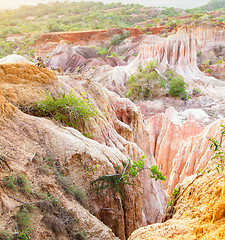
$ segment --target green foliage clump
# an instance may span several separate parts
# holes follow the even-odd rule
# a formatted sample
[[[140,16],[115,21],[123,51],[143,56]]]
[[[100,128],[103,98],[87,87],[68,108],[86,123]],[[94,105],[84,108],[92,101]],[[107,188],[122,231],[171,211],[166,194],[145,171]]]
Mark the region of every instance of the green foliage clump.
[[[124,33],[120,35],[118,34],[113,35],[113,37],[110,43],[109,44],[108,48],[113,45],[115,45],[115,46],[119,44],[126,38],[130,36],[130,32],[131,31],[127,30],[123,32]]]
[[[107,49],[105,48],[103,48],[99,47],[97,53],[97,54],[101,56],[104,55],[108,55],[109,54]]]
[[[163,175],[158,169],[158,166],[156,165],[154,165],[150,167],[150,171],[151,171],[150,177],[155,179],[155,181],[159,180],[164,181],[166,181],[166,177],[164,176]]]
[[[221,143],[214,138],[211,138],[210,141],[210,149],[213,149],[214,153],[214,156],[210,159],[213,160],[217,160],[215,164],[215,167],[218,172],[219,173],[225,169],[225,155],[224,148]],[[223,125],[221,125],[221,133],[223,139],[225,136],[225,126]]]
[[[13,234],[7,231],[0,231],[0,240],[11,240],[12,238],[12,236]]]
[[[50,95],[46,96],[46,99],[42,101],[38,102],[36,102],[34,107],[33,107],[35,115],[45,117],[53,118],[58,121],[65,125],[67,125],[76,128],[77,130],[79,126],[85,125],[85,121],[89,121],[91,117],[95,117],[97,115],[97,111],[94,108],[90,101],[86,99],[78,98],[72,93],[67,93],[69,94],[62,94],[62,96],[58,97],[54,97]]]
[[[97,194],[104,192],[107,193],[110,191],[114,192],[118,192],[121,195],[123,195],[123,189],[124,185],[128,184],[129,185],[134,185],[133,181],[139,172],[145,169],[144,167],[145,163],[144,160],[145,156],[143,156],[137,161],[130,163],[130,159],[128,159],[128,161],[124,169],[122,174],[118,174],[106,175],[98,177],[97,179],[91,182],[91,184],[94,190],[97,191]],[[165,181],[166,179],[163,175],[158,169],[158,166],[154,165],[150,167],[152,168],[145,168],[150,170],[150,177],[155,179],[155,181],[160,180]],[[117,169],[120,167],[118,165]]]
[[[172,78],[169,83],[169,90],[168,92],[171,96],[176,97],[182,98],[186,99],[187,98],[186,89],[186,84],[182,76],[177,76],[173,78]]]
[[[18,239],[25,239],[23,240],[29,239],[28,236],[32,233],[33,229],[31,221],[31,212],[33,208],[33,207],[26,205],[27,206],[22,206],[18,212],[16,213],[15,217],[17,224],[18,227],[20,232]]]
[[[172,196],[177,197],[179,194],[180,190],[176,188],[174,188],[172,192]]]
[[[197,53],[197,57],[199,57],[202,53],[202,51],[200,51]]]
[[[128,88],[127,95],[125,95],[133,100],[138,99],[136,100],[147,99],[153,99],[160,96],[162,94],[166,84],[165,80],[154,70],[157,66],[157,64],[153,61],[152,61],[148,63],[148,64],[144,69],[140,68],[138,73],[134,75],[130,75],[132,76],[128,79]]]

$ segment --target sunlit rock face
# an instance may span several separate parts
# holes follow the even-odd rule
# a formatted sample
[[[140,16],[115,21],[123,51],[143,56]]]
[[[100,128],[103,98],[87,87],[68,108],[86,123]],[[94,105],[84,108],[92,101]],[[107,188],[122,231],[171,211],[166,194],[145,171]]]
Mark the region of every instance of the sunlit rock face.
[[[195,119],[193,115],[188,115],[188,119],[183,122],[181,116],[186,114],[182,114],[178,115],[178,112],[173,108],[168,108],[165,113],[159,113],[154,116],[147,119],[147,128],[150,134],[151,144],[153,154],[156,160],[157,164],[162,171],[162,173],[166,176],[167,180],[165,184],[166,188],[169,182],[171,185],[170,176],[171,172],[173,169],[174,159],[181,147],[183,142],[190,137],[192,138],[200,133],[204,130],[204,125],[200,120]],[[183,161],[181,158],[179,161]]]
[[[169,185],[170,191],[176,186],[176,184],[192,174],[196,174],[200,171],[206,167],[210,160],[213,155],[213,151],[209,148],[210,139],[215,137],[217,141],[221,142],[221,129],[220,125],[224,123],[224,119],[221,119],[215,122],[214,122],[206,127],[201,133],[193,137],[190,137],[181,143],[180,148],[173,160],[172,172],[171,170]]]

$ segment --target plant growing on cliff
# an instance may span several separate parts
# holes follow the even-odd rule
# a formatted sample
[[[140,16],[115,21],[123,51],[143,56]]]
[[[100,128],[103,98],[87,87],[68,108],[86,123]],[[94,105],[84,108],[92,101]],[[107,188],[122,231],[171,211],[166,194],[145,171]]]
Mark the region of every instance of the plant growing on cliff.
[[[140,67],[138,72],[134,75],[130,75],[132,76],[128,79],[128,88],[127,95],[125,95],[133,100],[138,99],[153,99],[162,95],[165,87],[165,80],[159,75],[155,69],[156,69],[157,65],[154,61],[150,61],[144,69]]]
[[[211,159],[212,161],[215,160],[217,161],[214,163],[215,167],[218,172],[219,173],[224,171],[225,167],[225,155],[224,148],[221,143],[214,138],[211,138],[210,141],[210,149],[213,149],[214,153],[214,155]],[[223,125],[221,125],[221,133],[223,139],[225,136],[225,126]]]
[[[95,117],[97,115],[97,111],[94,108],[90,101],[86,99],[78,98],[72,93],[67,93],[69,94],[62,94],[62,95],[58,97],[54,97],[50,95],[46,96],[45,100],[38,102],[36,102],[34,108],[33,106],[34,113],[35,115],[45,117],[53,118],[58,121],[65,125],[73,127],[77,129],[80,125],[81,126],[85,125],[85,121],[89,121],[91,117]]]
[[[169,90],[168,92],[171,96],[176,97],[182,98],[185,99],[187,98],[186,89],[186,85],[187,85],[184,80],[182,76],[178,75],[180,76],[177,76],[171,79],[169,83]]]
[[[123,190],[124,185],[128,184],[129,185],[134,185],[133,181],[139,172],[145,169],[151,170],[150,171],[150,177],[154,179],[155,179],[155,181],[159,180],[164,181],[166,180],[166,177],[158,170],[158,166],[154,165],[149,168],[145,168],[145,164],[144,160],[145,156],[143,156],[137,161],[135,161],[131,163],[131,161],[128,157],[128,161],[122,173],[120,174],[118,173],[110,175],[106,175],[98,177],[97,179],[91,182],[93,189],[97,191],[97,194],[104,192],[106,193],[110,191],[114,192],[118,192],[121,196],[123,194]],[[117,170],[120,166],[117,166]]]
[[[121,43],[124,39],[130,36],[130,32],[129,30],[125,30],[123,33],[123,34],[120,35],[118,34],[113,35],[113,37],[110,43],[109,44],[108,48],[112,46],[113,45],[117,45]]]

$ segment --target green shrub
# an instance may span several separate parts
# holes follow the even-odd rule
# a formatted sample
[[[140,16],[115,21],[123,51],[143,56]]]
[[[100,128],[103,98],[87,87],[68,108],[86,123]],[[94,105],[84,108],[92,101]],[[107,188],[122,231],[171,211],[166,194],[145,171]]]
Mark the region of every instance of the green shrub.
[[[12,190],[17,191],[30,195],[32,192],[32,188],[29,181],[27,179],[26,175],[20,174],[18,175],[10,175],[5,178],[4,181],[5,186],[6,186]]]
[[[58,121],[65,125],[67,125],[76,128],[77,130],[79,126],[84,125],[85,125],[85,121],[89,121],[91,117],[95,117],[97,115],[97,111],[94,108],[90,101],[86,99],[78,98],[72,93],[67,93],[69,94],[64,94],[63,93],[61,97],[54,97],[50,95],[46,96],[46,99],[42,101],[38,102],[36,102],[34,108],[33,106],[34,113],[35,115],[45,117],[53,118]]]
[[[104,55],[108,55],[109,54],[107,49],[105,48],[103,48],[99,47],[97,53],[97,54],[101,56]]]
[[[124,31],[123,34],[120,35],[118,34],[113,35],[113,37],[110,43],[109,44],[108,48],[113,45],[117,45],[121,43],[124,39],[130,36],[130,31],[128,30],[126,31]]]
[[[152,61],[148,63],[148,64],[144,69],[140,68],[139,67],[139,72],[134,75],[130,75],[132,76],[128,79],[128,88],[127,95],[125,95],[133,100],[138,99],[138,100],[143,99],[153,99],[160,96],[163,92],[164,87],[165,88],[166,84],[165,80],[155,71],[156,66],[157,66],[155,62]]]
[[[159,180],[164,181],[166,181],[166,177],[164,176],[163,175],[158,169],[158,166],[157,165],[153,165],[150,167],[150,171],[151,171],[150,177],[155,179],[155,181]]]
[[[123,194],[124,186],[124,185],[128,184],[129,185],[134,185],[133,180],[138,174],[141,171],[145,169],[149,169],[150,171],[150,177],[155,179],[155,181],[159,180],[164,181],[166,180],[165,176],[158,170],[158,166],[154,165],[149,168],[145,168],[145,164],[144,160],[145,156],[143,156],[137,161],[133,161],[132,164],[130,160],[128,157],[128,162],[127,162],[122,174],[118,174],[106,175],[98,177],[97,179],[91,182],[91,184],[97,192],[97,194],[104,192],[107,193],[110,191],[114,192],[113,193],[117,192],[121,195]],[[116,173],[120,167],[119,165],[115,168]]]
[[[169,83],[169,89],[168,93],[172,96],[175,97],[185,98],[187,97],[186,93],[185,89],[186,91],[186,84],[182,76],[178,76],[173,78],[172,78],[170,82]]]
[[[177,197],[179,194],[180,190],[176,188],[174,188],[172,192],[172,196]]]
[[[202,53],[200,50],[197,54],[197,57],[199,57]]]

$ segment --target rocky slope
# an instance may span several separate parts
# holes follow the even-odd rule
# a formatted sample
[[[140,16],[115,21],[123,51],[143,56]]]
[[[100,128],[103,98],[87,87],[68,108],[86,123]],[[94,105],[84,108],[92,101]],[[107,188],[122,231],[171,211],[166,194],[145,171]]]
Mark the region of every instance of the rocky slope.
[[[225,189],[224,174],[222,168],[218,167],[220,164],[215,164],[215,160],[210,160],[214,153],[209,147],[209,139],[213,138],[224,146],[224,139],[221,134],[221,125],[224,125],[225,120],[221,119],[205,128],[201,133],[182,142],[179,152],[174,159],[170,178],[171,188],[175,187],[179,192],[170,198],[170,207],[168,207],[166,221],[161,224],[155,224],[145,227],[139,229],[132,234],[129,240],[148,239],[225,239],[225,230],[224,199]],[[217,165],[218,171],[215,169]]]
[[[161,224],[155,224],[144,227],[137,230],[132,234],[129,240],[162,239],[202,239],[225,239],[225,228],[224,205],[225,197],[224,199],[225,190],[224,175],[213,171],[200,176],[195,176],[187,178],[183,183],[179,185],[182,196],[178,198],[176,205],[173,208],[173,218]]]
[[[101,199],[92,189],[90,182],[104,175],[122,173],[129,156],[133,160],[138,160],[142,155],[146,155],[145,165],[150,166],[155,163],[151,149],[149,136],[142,119],[140,112],[134,104],[126,99],[121,99],[114,93],[110,92],[97,84],[89,84],[87,80],[77,79],[68,76],[56,78],[51,71],[38,68],[30,64],[20,64],[1,64],[1,79],[0,83],[2,88],[1,103],[4,120],[1,124],[1,143],[2,149],[1,156],[5,161],[1,160],[3,170],[0,174],[1,182],[1,219],[5,219],[1,223],[1,230],[15,230],[12,220],[8,227],[9,217],[5,214],[9,209],[13,209],[11,216],[16,219],[18,211],[18,201],[27,202],[34,202],[38,210],[28,212],[32,217],[32,222],[36,227],[32,234],[32,239],[69,239],[80,235],[84,231],[90,239],[117,239],[116,236],[122,239],[126,239],[132,231],[144,225],[161,221],[164,216],[167,203],[167,199],[162,189],[162,184],[151,179],[148,171],[142,171],[141,175],[134,181],[135,185],[126,185],[123,189],[123,198],[118,194],[109,193],[101,195]],[[72,128],[64,127],[49,120],[28,115],[20,111],[14,106],[18,106],[29,114],[29,106],[34,100],[43,100],[47,91],[56,96],[61,93],[72,91],[78,96],[90,99],[98,112],[97,116],[79,131],[91,134],[93,139],[86,138],[78,131]],[[7,180],[13,175],[17,180],[20,174],[24,174],[31,185],[29,193],[12,189],[6,187]],[[77,188],[86,192],[87,196],[85,201],[80,203],[66,191],[67,181],[75,184]],[[62,207],[49,207],[45,211],[39,206],[43,199],[42,195],[47,195],[48,204],[54,204],[48,200],[58,198]],[[71,217],[71,213],[77,220],[75,224],[68,225],[68,219],[62,219],[63,215]],[[54,225],[59,222],[62,226],[62,232],[54,231]],[[64,214],[60,215],[63,208]]]

